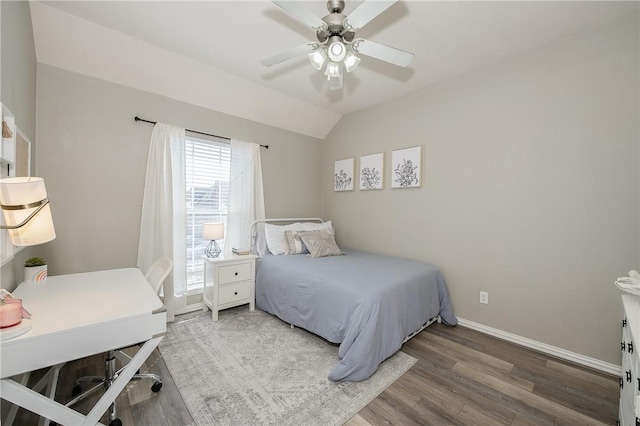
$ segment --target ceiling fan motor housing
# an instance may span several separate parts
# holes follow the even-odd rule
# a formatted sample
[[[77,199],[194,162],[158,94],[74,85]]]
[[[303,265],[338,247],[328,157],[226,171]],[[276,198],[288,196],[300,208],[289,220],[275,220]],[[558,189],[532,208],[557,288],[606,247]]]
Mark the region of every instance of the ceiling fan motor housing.
[[[341,0],[329,0],[331,1],[327,1],[327,8],[330,13],[340,13],[344,10],[345,4],[345,2]]]
[[[327,29],[319,29],[316,34],[319,42],[322,43],[326,42],[331,37],[336,36],[340,36],[346,41],[352,41],[355,35],[355,33],[351,31],[346,32],[343,23],[346,17],[346,16],[341,13],[344,8],[344,1],[327,1],[327,8],[330,13],[321,19],[327,24]]]

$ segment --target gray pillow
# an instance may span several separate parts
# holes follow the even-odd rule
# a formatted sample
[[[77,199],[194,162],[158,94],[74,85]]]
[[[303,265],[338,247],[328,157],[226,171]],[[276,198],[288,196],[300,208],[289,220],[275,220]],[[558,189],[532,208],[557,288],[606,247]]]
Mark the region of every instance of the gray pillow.
[[[308,250],[309,252],[309,256],[314,258],[330,256],[343,255],[340,249],[337,245],[333,233],[325,230],[321,231],[308,231],[298,232],[297,235],[302,241]]]
[[[316,232],[314,231],[305,231],[285,230],[284,235],[285,255],[300,254],[310,253],[309,252],[306,247],[303,243],[298,234],[302,232]]]

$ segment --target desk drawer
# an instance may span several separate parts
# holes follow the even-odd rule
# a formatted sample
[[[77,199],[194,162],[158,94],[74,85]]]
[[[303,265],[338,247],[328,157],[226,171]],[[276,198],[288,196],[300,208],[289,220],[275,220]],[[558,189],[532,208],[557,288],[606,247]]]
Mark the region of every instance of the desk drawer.
[[[225,266],[219,266],[219,285],[224,285],[230,283],[248,280],[252,279],[251,278],[251,263],[241,263]]]
[[[247,299],[250,299],[250,287],[251,289],[250,281],[247,281],[220,287],[219,290],[219,305],[223,305]]]

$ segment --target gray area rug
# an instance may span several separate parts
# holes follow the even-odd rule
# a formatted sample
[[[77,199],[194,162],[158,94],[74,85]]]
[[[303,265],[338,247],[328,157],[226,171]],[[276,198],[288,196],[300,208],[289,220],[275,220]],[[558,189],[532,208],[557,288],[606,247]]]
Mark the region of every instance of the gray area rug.
[[[338,360],[338,348],[318,337],[301,329],[294,329],[277,318],[258,310],[250,312],[246,306],[220,311],[219,321],[213,323],[210,312],[199,312],[178,317],[175,323],[168,324],[166,336],[159,345],[160,351],[182,396],[196,423],[203,425],[340,425],[356,414],[412,366],[418,360],[400,351],[384,362],[373,376],[362,382],[332,382],[327,379],[328,373]]]

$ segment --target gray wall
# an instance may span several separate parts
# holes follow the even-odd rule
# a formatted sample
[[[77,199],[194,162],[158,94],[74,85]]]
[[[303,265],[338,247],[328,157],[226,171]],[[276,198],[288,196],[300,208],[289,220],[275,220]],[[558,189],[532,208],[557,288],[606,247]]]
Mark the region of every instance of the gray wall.
[[[505,63],[345,116],[323,143],[323,188],[324,218],[335,220],[338,242],[343,246],[424,260],[441,267],[448,282],[456,315],[465,319],[618,365],[621,309],[620,292],[612,285],[615,278],[640,267],[639,67],[638,17],[587,33]],[[331,185],[335,160],[385,151],[385,190],[335,193]],[[418,189],[390,189],[391,150],[423,145],[423,187]],[[478,291],[489,291],[489,305],[478,304]]]
[[[37,76],[38,148],[38,171],[46,182],[57,234],[56,240],[40,247],[39,253],[48,259],[50,275],[132,266],[136,265],[142,198],[148,148],[153,125],[133,122],[134,116],[243,140],[269,145],[270,149],[261,151],[262,157],[266,215],[271,216],[317,216],[321,214],[321,141],[247,120],[223,114],[160,96],[48,66],[39,63]]]
[[[31,141],[34,148],[36,143],[36,57],[30,13],[29,3],[24,1],[0,1],[1,15],[0,36],[1,44],[1,100],[16,118],[16,124]],[[18,281],[22,280],[22,266],[25,260],[33,255],[35,248],[25,247],[18,252],[12,261],[1,267],[0,274],[0,287],[12,290]],[[36,155],[32,155],[32,174],[38,174],[34,168]]]
[[[14,2],[0,1],[0,99],[13,114],[17,125],[35,146],[36,142],[36,72],[37,68],[29,5],[26,1]],[[18,282],[22,280],[24,261],[33,255],[35,248],[29,247],[24,247],[15,255],[13,260],[0,267],[0,287],[12,291]],[[10,404],[3,400],[0,406],[0,423],[4,417]]]
[[[0,6],[2,10],[1,21],[2,76],[1,83],[2,102],[6,105],[15,117],[17,126],[33,141],[35,140],[36,122],[36,56],[30,12],[28,2],[18,1],[2,1]]]

